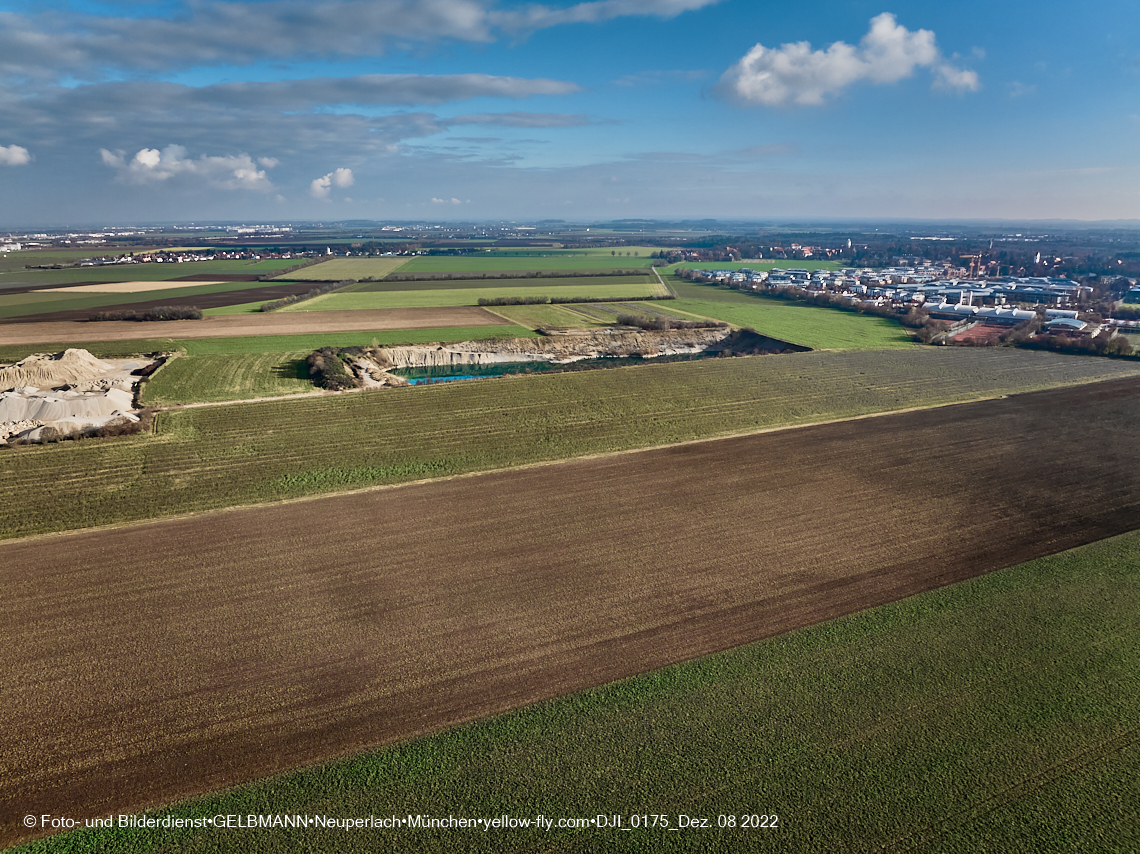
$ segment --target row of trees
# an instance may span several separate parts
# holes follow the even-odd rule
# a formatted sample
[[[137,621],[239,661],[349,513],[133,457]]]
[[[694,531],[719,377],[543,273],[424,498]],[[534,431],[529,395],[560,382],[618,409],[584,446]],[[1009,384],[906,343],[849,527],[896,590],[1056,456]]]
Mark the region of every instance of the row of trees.
[[[200,320],[204,317],[202,311],[196,307],[171,305],[169,306],[158,306],[141,310],[117,310],[102,312],[96,312],[89,316],[89,321],[97,322],[104,321],[160,321],[183,320]]]
[[[715,321],[692,321],[676,320],[665,318],[647,318],[639,316],[626,314],[620,314],[617,318],[617,324],[653,331],[660,331],[681,329],[728,328],[728,323]]]

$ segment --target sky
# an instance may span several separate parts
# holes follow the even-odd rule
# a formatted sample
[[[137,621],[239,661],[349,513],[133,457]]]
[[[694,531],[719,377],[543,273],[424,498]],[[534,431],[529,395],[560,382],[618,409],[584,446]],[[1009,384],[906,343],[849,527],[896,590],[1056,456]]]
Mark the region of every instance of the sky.
[[[525,3],[461,0],[0,0],[0,225],[372,219],[398,221],[678,218],[1140,220],[1140,14],[1133,0],[1088,3],[1017,0],[764,2],[760,0],[588,0],[578,3]]]

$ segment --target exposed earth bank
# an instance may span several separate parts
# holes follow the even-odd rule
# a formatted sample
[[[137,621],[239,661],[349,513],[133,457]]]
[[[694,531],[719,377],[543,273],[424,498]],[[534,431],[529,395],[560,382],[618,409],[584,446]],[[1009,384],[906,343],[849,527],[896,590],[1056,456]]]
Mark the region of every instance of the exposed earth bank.
[[[375,384],[404,385],[402,378],[386,373],[390,369],[463,366],[529,362],[564,364],[590,359],[638,356],[645,358],[691,354],[743,354],[801,352],[810,349],[746,330],[733,330],[724,328],[658,331],[596,331],[583,334],[562,334],[543,337],[474,341],[423,346],[377,348],[369,353],[376,367],[355,363],[358,370],[366,368]]]

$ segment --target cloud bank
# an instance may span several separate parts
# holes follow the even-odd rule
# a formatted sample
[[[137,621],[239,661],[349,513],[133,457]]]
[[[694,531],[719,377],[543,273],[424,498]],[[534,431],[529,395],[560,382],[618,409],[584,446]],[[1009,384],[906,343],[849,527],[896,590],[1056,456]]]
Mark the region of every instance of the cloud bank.
[[[50,11],[29,15],[0,11],[0,73],[23,79],[57,79],[64,75],[83,80],[101,79],[111,70],[158,72],[209,65],[248,64],[275,58],[291,60],[351,56],[373,56],[414,43],[436,43],[447,40],[474,43],[493,43],[505,33],[524,33],[568,23],[596,23],[630,15],[668,19],[722,0],[591,0],[564,9],[535,3],[512,11],[500,9],[490,0],[261,0],[257,2],[195,0],[162,17],[66,14]]]
[[[935,76],[934,86],[960,91],[976,91],[980,85],[976,72],[957,68],[944,59],[935,42],[934,32],[922,29],[911,31],[898,24],[893,14],[883,13],[872,19],[869,30],[857,47],[840,41],[823,50],[813,50],[809,41],[787,43],[776,49],[757,44],[722,76],[717,90],[724,96],[747,105],[780,106],[791,104],[819,106],[854,83],[865,81],[875,84],[893,83],[913,75],[917,67],[931,69]]]
[[[103,164],[118,171],[120,179],[137,184],[153,184],[165,182],[175,177],[184,175],[196,177],[215,187],[226,189],[244,189],[262,191],[272,190],[273,186],[263,169],[247,154],[217,156],[203,155],[196,159],[189,158],[187,148],[172,143],[161,150],[145,148],[140,150],[128,162],[123,151],[99,150]],[[270,169],[277,161],[272,158],[262,158],[260,164]]]

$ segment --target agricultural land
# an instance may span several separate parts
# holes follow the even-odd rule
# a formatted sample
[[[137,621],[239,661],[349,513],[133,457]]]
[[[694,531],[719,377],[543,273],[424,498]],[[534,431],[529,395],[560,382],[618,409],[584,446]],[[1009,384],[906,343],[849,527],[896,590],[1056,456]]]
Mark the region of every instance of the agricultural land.
[[[788,632],[1132,529],[1140,511],[1140,456],[1133,435],[1140,379],[1128,379],[940,408],[370,492],[2,545],[4,666],[16,687],[0,714],[15,743],[5,792],[6,840],[17,840],[16,813],[124,812],[436,730]],[[1043,822],[1035,808],[1059,797],[1085,803],[1135,769],[1135,681],[1133,601],[1137,592],[1134,536],[1092,557],[1059,558],[938,598],[916,600],[674,671],[667,671],[403,749],[403,772],[451,781],[442,791],[478,798],[480,776],[540,762],[581,769],[509,801],[560,814],[559,792],[596,813],[621,810],[630,791],[674,814],[709,809],[780,813],[793,833],[904,847],[956,839],[964,816],[991,835],[1005,832],[991,811],[1010,808],[1021,822]],[[558,754],[559,720],[616,728],[597,754]],[[486,768],[461,762],[447,739],[469,739],[490,750],[503,730],[523,736]],[[613,774],[595,764],[634,746],[650,724],[664,765],[620,765]],[[354,761],[403,807],[414,792],[382,772],[392,753]],[[242,798],[305,802],[305,780],[345,772],[332,767]],[[874,767],[866,803],[821,781],[863,778]],[[1126,832],[1119,807],[1098,805],[1113,820],[1108,833]],[[1069,453],[1075,433],[1087,444],[1079,460]],[[736,753],[727,780],[717,756]],[[690,714],[678,713],[690,691],[699,694]],[[694,745],[666,739],[701,733]],[[741,781],[763,780],[758,794]]]
[[[99,358],[166,357],[137,393],[152,425],[147,433],[0,448],[0,668],[10,677],[1,714],[0,848],[45,835],[20,825],[25,815],[270,813],[595,816],[669,813],[713,818],[711,831],[579,829],[548,834],[364,831],[353,850],[689,850],[700,849],[1005,850],[1026,837],[1051,850],[1131,850],[1140,845],[1136,604],[1140,561],[1140,362],[997,347],[921,347],[897,321],[684,281],[651,257],[659,247],[489,246],[473,240],[451,254],[357,255],[359,241],[321,232],[320,248],[291,256],[28,270],[0,256],[0,365],[71,346]],[[814,352],[676,361],[340,393],[316,389],[306,358],[323,348],[423,346],[426,364],[447,363],[450,343],[496,339],[619,340],[619,321],[721,323]],[[343,847],[343,831],[92,830],[29,841],[28,851],[319,850]],[[202,309],[203,320],[88,322],[91,313],[176,305]],[[779,832],[716,828],[717,814],[779,814]],[[726,261],[685,267],[836,267],[837,261]],[[77,262],[81,252],[38,252],[40,265]],[[555,300],[549,304],[477,306],[480,300]]]
[[[420,388],[161,412],[155,420],[154,434],[108,442],[83,442],[18,449],[0,456],[0,500],[9,508],[0,523],[0,537],[14,537],[506,467],[925,406],[933,406],[1068,384],[1140,375],[1140,364],[1064,357],[1038,352],[914,348],[906,351],[805,353],[782,357],[722,359],[464,383]]]

